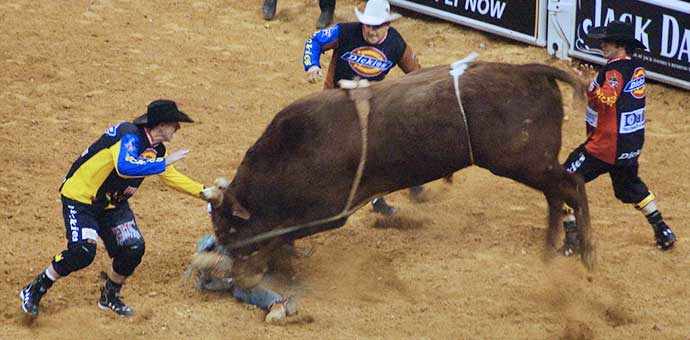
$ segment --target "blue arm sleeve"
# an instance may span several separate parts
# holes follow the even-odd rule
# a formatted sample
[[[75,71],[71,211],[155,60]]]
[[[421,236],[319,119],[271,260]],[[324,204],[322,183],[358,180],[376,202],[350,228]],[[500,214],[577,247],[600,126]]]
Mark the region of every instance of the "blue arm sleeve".
[[[116,170],[121,176],[128,177],[140,177],[163,173],[166,168],[165,158],[159,157],[153,159],[149,159],[139,156],[140,146],[140,141],[138,136],[134,134],[125,134],[118,143],[115,144],[113,152],[116,156]]]
[[[338,40],[341,34],[341,26],[338,24],[316,32],[308,39],[306,40],[304,49],[303,62],[304,70],[306,71],[313,66],[320,66],[320,55],[324,52],[323,47]]]

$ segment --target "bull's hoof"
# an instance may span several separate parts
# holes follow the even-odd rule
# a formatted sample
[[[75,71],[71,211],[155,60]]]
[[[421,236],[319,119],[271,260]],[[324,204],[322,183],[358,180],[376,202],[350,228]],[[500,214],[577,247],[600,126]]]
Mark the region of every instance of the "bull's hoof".
[[[397,211],[396,207],[391,206],[382,198],[377,198],[372,201],[372,203],[374,212],[381,214],[385,216],[393,216]]]
[[[564,222],[565,236],[562,249],[561,250],[562,254],[567,257],[575,255],[580,254],[582,249],[581,247],[582,243],[574,221]]]
[[[569,257],[575,255],[576,255],[579,253],[577,249],[574,247],[566,245],[565,245],[561,248],[561,252],[564,256]]]
[[[409,192],[411,200],[417,203],[422,203],[428,201],[428,198],[426,194],[423,186],[415,186],[409,188]]]
[[[266,20],[271,20],[274,18],[276,11],[277,4],[277,0],[264,0],[263,7],[262,5],[262,10],[263,18]]]

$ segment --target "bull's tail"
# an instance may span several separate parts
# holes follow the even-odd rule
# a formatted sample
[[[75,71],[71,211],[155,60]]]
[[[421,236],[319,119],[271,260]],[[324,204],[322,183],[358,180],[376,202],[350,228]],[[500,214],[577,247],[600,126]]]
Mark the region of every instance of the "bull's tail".
[[[525,65],[523,66],[531,72],[545,76],[550,79],[557,80],[567,83],[573,88],[573,104],[584,103],[586,96],[585,96],[587,85],[582,79],[572,74],[558,68],[552,66],[534,63]]]

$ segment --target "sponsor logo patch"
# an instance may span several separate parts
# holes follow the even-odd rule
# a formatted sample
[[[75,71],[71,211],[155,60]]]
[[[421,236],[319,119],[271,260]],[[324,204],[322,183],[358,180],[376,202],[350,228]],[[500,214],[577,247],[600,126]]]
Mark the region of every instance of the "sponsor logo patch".
[[[68,205],[68,221],[70,229],[70,237],[72,242],[78,242],[79,240],[79,231],[77,225],[77,220],[76,215],[77,213],[75,207],[72,205]]]
[[[607,81],[611,87],[617,88],[619,84],[619,82],[618,78],[615,74],[611,73],[607,73]]]
[[[329,38],[332,36],[337,27],[334,25],[333,25],[329,27],[321,30],[321,34],[326,37]],[[317,33],[318,35],[318,32]]]
[[[633,111],[621,113],[620,120],[620,124],[619,133],[624,134],[631,133],[645,128],[645,113],[644,108]]]
[[[630,81],[626,85],[624,89],[625,93],[630,93],[634,98],[640,99],[645,97],[646,79],[645,71],[643,67],[639,67],[634,70],[633,75]]]
[[[389,61],[384,53],[378,49],[368,46],[364,46],[355,49],[342,55],[341,59],[347,61],[350,67],[358,74],[364,77],[376,77],[393,66],[393,62]]]
[[[141,239],[141,235],[137,229],[134,221],[130,220],[119,225],[113,228],[112,231],[118,245],[127,245],[133,243],[130,241],[133,241]]]
[[[641,152],[641,149],[638,149],[638,150],[621,154],[618,158],[618,160],[632,159],[639,156]]]
[[[598,121],[598,113],[594,110],[588,106],[587,109],[586,113],[585,118],[586,123],[593,127],[597,127]]]
[[[122,122],[116,123],[118,124],[108,126],[105,131],[105,134],[111,137],[117,136],[116,135],[117,128],[124,122]]]
[[[157,153],[154,149],[150,148],[148,148],[141,153],[140,157],[148,159],[153,159],[157,158]]]
[[[82,240],[92,240],[96,241],[98,237],[97,231],[95,229],[89,228],[82,228],[81,233],[82,231]]]
[[[134,142],[132,139],[129,139],[129,140],[125,142],[124,146],[127,152],[131,153],[135,151],[135,147]]]
[[[571,173],[575,173],[582,165],[586,159],[584,153],[580,153],[577,159],[572,162],[566,169],[566,172]]]

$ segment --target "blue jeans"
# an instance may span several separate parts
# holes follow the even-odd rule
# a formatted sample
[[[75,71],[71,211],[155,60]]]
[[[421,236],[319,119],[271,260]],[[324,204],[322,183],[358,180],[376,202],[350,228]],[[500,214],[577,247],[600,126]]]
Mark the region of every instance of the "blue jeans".
[[[278,302],[283,299],[283,297],[269,289],[261,286],[257,286],[251,289],[243,289],[236,285],[234,285],[232,291],[233,296],[239,301],[254,305],[267,311],[271,305]]]

